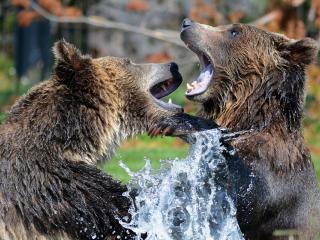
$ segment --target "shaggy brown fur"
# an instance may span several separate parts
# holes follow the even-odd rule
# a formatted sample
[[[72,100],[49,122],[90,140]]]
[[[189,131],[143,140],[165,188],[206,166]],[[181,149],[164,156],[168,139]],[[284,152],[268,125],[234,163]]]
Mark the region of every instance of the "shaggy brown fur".
[[[305,92],[305,69],[316,57],[318,53],[318,46],[314,40],[307,38],[300,40],[293,40],[281,35],[264,31],[244,24],[236,24],[227,26],[213,27],[196,23],[186,20],[183,25],[181,38],[191,50],[201,57],[205,56],[208,62],[214,66],[214,74],[208,87],[204,93],[188,97],[200,104],[199,116],[206,118],[231,131],[250,130],[253,131],[232,142],[232,146],[237,149],[240,161],[229,162],[230,171],[234,174],[234,183],[237,187],[237,215],[240,227],[247,239],[276,239],[277,230],[296,229],[300,239],[312,239],[319,231],[320,206],[319,199],[319,192],[314,170],[309,151],[304,142],[302,126],[304,98]],[[170,119],[171,129],[168,133],[175,134],[175,128],[181,128],[181,120]]]
[[[318,47],[314,40],[306,38],[298,41],[292,40],[280,35],[271,33],[250,26],[238,24],[216,28],[195,24],[181,34],[182,40],[201,51],[208,49],[206,53],[214,65],[215,73],[210,86],[204,94],[192,98],[203,105],[198,115],[216,122],[221,126],[234,131],[253,129],[253,133],[232,142],[244,164],[256,176],[254,190],[247,194],[239,189],[238,204],[238,219],[242,230],[248,239],[268,239],[273,235],[275,230],[292,229],[301,229],[298,231],[307,233],[314,223],[313,213],[319,214],[318,188],[309,152],[304,142],[301,123],[302,125],[305,84],[305,67],[317,57]],[[234,31],[236,36],[231,35]],[[300,237],[305,238],[306,234]],[[240,174],[240,178],[245,177]]]
[[[19,100],[11,109],[4,124],[0,126],[0,240],[69,239],[115,239],[117,235],[122,239],[129,239],[133,234],[118,223],[117,217],[129,216],[127,212],[130,202],[122,195],[126,188],[94,166],[99,160],[109,158],[121,141],[130,136],[142,133],[151,124],[166,116],[173,115],[180,111],[167,110],[158,105],[149,91],[151,85],[164,79],[176,78],[181,82],[176,64],[152,64],[136,65],[125,59],[110,57],[95,59],[82,55],[75,47],[61,40],[55,46],[56,65],[52,79],[37,86]]]

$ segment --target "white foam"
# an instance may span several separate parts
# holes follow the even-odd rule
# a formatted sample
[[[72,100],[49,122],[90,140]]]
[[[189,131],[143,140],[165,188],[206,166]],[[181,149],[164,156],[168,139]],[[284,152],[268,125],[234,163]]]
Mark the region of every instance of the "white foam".
[[[166,240],[223,239],[234,240],[243,239],[236,218],[236,209],[230,196],[231,190],[228,186],[228,174],[226,166],[226,161],[222,154],[223,148],[220,143],[221,133],[217,130],[210,130],[203,132],[194,134],[188,137],[188,141],[192,142],[189,154],[187,158],[182,160],[177,159],[168,161],[161,161],[161,170],[156,173],[152,171],[151,163],[148,159],[144,168],[140,171],[136,173],[131,172],[122,162],[121,164],[126,170],[132,179],[128,185],[129,191],[125,194],[127,197],[132,190],[137,194],[130,209],[132,219],[130,223],[121,222],[122,225],[132,230],[138,234],[148,233],[147,240]]]

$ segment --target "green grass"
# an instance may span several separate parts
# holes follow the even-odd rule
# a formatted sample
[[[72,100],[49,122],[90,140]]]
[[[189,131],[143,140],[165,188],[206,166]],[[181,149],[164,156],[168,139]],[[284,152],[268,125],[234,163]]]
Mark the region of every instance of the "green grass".
[[[0,112],[0,125],[5,119],[5,114]]]
[[[14,64],[13,60],[0,53],[0,111],[3,111],[3,108],[7,106],[7,105],[11,105],[14,101],[14,100],[26,92],[31,86],[32,88],[31,83],[29,84],[19,84],[19,83],[15,75],[15,71]]]
[[[320,183],[320,156],[317,156],[313,155],[312,158],[314,165],[317,175],[318,182]]]
[[[124,169],[119,166],[119,162],[122,161],[133,171],[139,171],[145,164],[145,159],[150,159],[152,166],[155,170],[159,169],[160,165],[160,160],[180,158],[186,157],[188,150],[188,146],[178,141],[174,138],[167,137],[161,138],[150,139],[150,137],[144,135],[139,137],[134,140],[128,141],[124,146],[120,148],[116,155],[108,162],[101,166],[101,168],[115,178],[120,180],[125,183],[129,180],[129,176],[127,174]]]
[[[160,164],[160,160],[173,159],[177,157],[181,159],[187,156],[188,152],[188,145],[174,146],[175,139],[167,137],[163,138],[151,139],[144,135],[134,140],[129,141],[127,146],[126,144],[118,150],[117,154],[108,162],[101,166],[102,170],[126,184],[130,178],[125,171],[125,170],[120,167],[119,162],[122,161],[133,171],[139,171],[145,164],[145,158],[150,159],[154,170],[159,169]],[[320,157],[313,154],[312,158],[316,172],[318,181],[320,184]],[[134,144],[130,147],[130,142],[134,142],[133,141],[139,145]]]

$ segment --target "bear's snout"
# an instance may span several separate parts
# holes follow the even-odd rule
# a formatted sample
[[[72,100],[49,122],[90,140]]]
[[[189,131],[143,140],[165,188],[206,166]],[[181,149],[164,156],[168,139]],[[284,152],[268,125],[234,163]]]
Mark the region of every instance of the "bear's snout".
[[[182,21],[181,28],[181,33],[183,31],[192,25],[193,21],[191,19],[187,18],[186,18]]]

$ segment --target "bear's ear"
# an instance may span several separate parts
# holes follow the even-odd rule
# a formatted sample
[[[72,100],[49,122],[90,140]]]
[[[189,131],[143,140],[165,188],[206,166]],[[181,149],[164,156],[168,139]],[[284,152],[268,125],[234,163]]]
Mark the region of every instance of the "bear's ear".
[[[303,38],[305,39],[297,40],[290,40],[286,42],[281,46],[281,50],[280,50],[282,55],[286,60],[294,62],[296,64],[305,65],[303,66],[308,65],[315,61],[318,55],[319,47],[318,43],[314,40],[310,38]]]
[[[89,62],[90,64],[91,59],[89,56],[83,55],[82,54],[76,47],[69,43],[64,40],[60,40],[54,44],[53,51],[56,60],[56,64],[55,71],[57,75],[60,79],[70,79],[70,75],[72,76],[74,72],[76,72],[85,69],[88,65]]]

